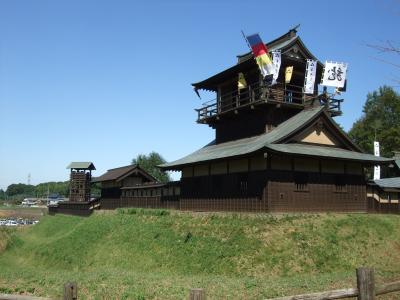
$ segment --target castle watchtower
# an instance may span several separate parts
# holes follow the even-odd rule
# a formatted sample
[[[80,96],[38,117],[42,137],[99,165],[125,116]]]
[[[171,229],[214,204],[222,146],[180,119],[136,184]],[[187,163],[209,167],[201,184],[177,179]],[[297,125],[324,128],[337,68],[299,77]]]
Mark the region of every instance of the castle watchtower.
[[[71,162],[67,167],[67,169],[70,169],[70,189],[69,202],[86,202],[90,201],[91,193],[91,171],[96,169],[92,162]]]
[[[310,52],[297,34],[296,28],[290,30],[285,34],[266,44],[270,51],[279,51],[281,55],[281,62],[280,69],[275,85],[269,85],[265,83],[252,53],[250,52],[237,56],[237,64],[202,81],[192,84],[195,90],[204,90],[215,93],[216,98],[204,103],[197,111],[197,123],[206,124],[215,130],[217,144],[267,133],[275,128],[304,109],[320,105],[324,106],[331,117],[342,115],[341,106],[342,99],[336,99],[331,95],[324,93],[319,93],[317,81],[314,85],[313,92],[306,93],[304,89],[305,78],[307,70],[307,59],[316,62],[316,77],[318,81],[322,76],[324,65]],[[238,74],[242,75],[246,83],[238,86]],[[286,79],[285,72],[288,68],[292,68],[290,79]]]

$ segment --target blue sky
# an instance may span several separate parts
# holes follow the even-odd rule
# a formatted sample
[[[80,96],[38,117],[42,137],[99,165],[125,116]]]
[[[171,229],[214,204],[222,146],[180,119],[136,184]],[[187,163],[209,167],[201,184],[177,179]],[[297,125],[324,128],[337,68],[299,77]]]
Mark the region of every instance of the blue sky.
[[[301,24],[298,33],[309,49],[321,60],[345,61],[349,64],[348,87],[343,108],[344,115],[336,119],[347,131],[360,115],[366,94],[384,84],[393,85],[392,79],[400,74],[394,67],[380,62],[375,58],[383,58],[394,61],[397,57],[383,56],[365,45],[391,40],[399,43],[400,3],[394,0],[370,1],[300,1],[294,2],[260,1],[249,4],[244,1],[67,1],[41,1],[0,0],[0,188],[19,182],[26,183],[30,172],[32,184],[48,181],[68,180],[68,171],[64,168],[72,161],[93,161],[97,168],[96,176],[111,168],[128,164],[138,153],[160,152],[169,162],[192,152],[212,140],[214,132],[205,125],[196,124],[195,108],[209,98],[198,99],[190,85],[235,64],[236,55],[249,51],[239,31],[250,33],[259,32],[264,41],[273,40],[297,24]]]

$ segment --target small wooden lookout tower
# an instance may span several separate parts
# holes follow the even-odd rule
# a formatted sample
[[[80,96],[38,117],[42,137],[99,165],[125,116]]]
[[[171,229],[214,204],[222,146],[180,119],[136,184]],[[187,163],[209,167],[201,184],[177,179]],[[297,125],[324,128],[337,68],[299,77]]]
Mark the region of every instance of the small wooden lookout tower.
[[[91,171],[96,169],[92,162],[71,162],[67,167],[67,169],[70,169],[70,189],[69,202],[86,202],[90,201],[91,189]]]

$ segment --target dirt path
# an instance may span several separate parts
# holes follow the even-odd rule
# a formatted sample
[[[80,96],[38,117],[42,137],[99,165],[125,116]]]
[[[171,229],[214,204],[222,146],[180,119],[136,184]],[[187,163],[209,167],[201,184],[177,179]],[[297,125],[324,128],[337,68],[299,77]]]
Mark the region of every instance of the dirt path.
[[[47,208],[21,208],[15,207],[17,208],[0,208],[0,218],[21,218],[38,219],[42,217],[47,211]]]

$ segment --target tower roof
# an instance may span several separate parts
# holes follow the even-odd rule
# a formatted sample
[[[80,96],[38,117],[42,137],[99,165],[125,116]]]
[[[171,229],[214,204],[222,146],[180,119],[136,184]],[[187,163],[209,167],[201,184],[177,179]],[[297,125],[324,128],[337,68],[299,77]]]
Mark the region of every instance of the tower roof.
[[[315,56],[311,53],[297,34],[297,26],[283,35],[265,44],[269,50],[269,51],[280,50],[282,54],[294,60],[301,61],[301,60],[310,59],[317,60],[319,70],[322,70],[323,66]],[[216,91],[218,87],[217,87],[224,79],[237,76],[238,72],[244,72],[257,67],[255,60],[253,59],[253,55],[251,51],[237,56],[238,60],[237,64],[202,81],[191,84],[197,89],[203,89],[212,91]]]
[[[72,162],[65,168],[70,169],[74,169],[81,170],[85,169],[90,170],[97,170],[92,162]]]

